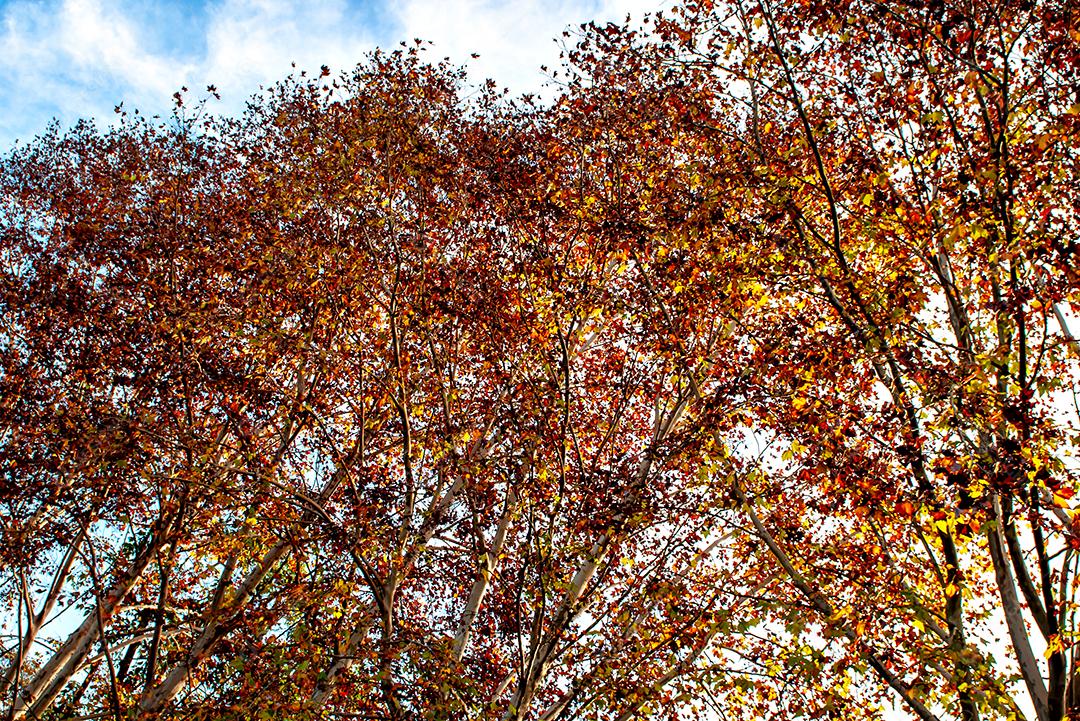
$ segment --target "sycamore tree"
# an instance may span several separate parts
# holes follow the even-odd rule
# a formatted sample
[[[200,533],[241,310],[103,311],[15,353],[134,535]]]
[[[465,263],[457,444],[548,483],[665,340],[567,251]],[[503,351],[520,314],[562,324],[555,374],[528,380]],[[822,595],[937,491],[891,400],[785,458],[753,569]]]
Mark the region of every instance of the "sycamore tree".
[[[716,495],[697,464],[687,461],[686,411],[696,387],[666,336],[650,326],[652,307],[626,270],[627,250],[589,228],[590,197],[573,124],[553,130],[546,111],[508,104],[488,89],[463,101],[459,71],[423,62],[413,49],[374,56],[349,76],[289,79],[253,102],[241,118],[217,121],[179,104],[173,125],[155,126],[131,117],[104,134],[85,124],[65,134],[52,131],[6,158],[2,176],[2,402],[4,663],[2,689],[8,718],[133,717],[567,718],[589,708],[623,717],[638,713],[649,692],[697,671],[701,655],[728,624],[737,567],[708,553]],[[707,319],[716,308],[702,303],[693,313]]]
[[[742,256],[728,287],[752,282],[760,292],[730,320],[749,358],[731,402],[703,415],[702,424],[736,416],[745,436],[715,434],[730,455],[707,465],[718,486],[741,509],[743,540],[732,551],[747,563],[783,572],[787,583],[769,587],[759,607],[756,660],[792,683],[786,692],[719,679],[714,687],[726,702],[762,714],[861,716],[885,699],[917,718],[1031,717],[1049,721],[1080,713],[1075,593],[1080,539],[1072,505],[1078,472],[1077,339],[1073,331],[1077,298],[1077,135],[1080,118],[1080,17],[1067,3],[700,2],[679,7],[646,37],[618,27],[593,28],[575,57],[592,75],[633,84],[643,65],[678,89],[679,120],[680,162],[693,167],[701,232],[671,231],[658,222],[635,231],[680,252],[680,267],[708,270],[725,247]],[[684,311],[677,294],[701,285],[679,281],[656,291],[657,313],[676,329]],[[654,142],[652,125],[643,124],[640,143]]]
[[[1024,718],[1054,721],[1080,712],[1075,618],[1080,538],[1072,507],[1078,439],[1076,305],[1077,135],[1080,118],[1080,20],[1066,3],[745,3],[688,2],[638,28],[583,26],[549,104],[509,100],[489,86],[463,93],[463,74],[413,48],[375,55],[348,75],[290,78],[254,100],[238,119],[210,119],[180,95],[170,125],[126,117],[112,130],[51,131],[8,155],[0,169],[0,591],[5,608],[1,689],[8,718],[678,718]]]

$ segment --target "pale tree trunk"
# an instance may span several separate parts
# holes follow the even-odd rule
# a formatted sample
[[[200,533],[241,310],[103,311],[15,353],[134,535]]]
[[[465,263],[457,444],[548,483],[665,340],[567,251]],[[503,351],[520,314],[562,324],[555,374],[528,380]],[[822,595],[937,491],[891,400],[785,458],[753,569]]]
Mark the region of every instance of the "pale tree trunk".
[[[1048,709],[1048,692],[1037,660],[1033,652],[1021,604],[1017,595],[1015,581],[1009,561],[1005,554],[1005,544],[1001,504],[995,493],[993,501],[996,521],[988,525],[987,536],[1003,610],[1011,642],[1019,664],[1022,676],[1037,714],[1039,721],[1056,721],[1049,718]]]
[[[161,549],[169,542],[169,534],[164,531],[152,534],[147,544],[118,582],[100,599],[98,604],[48,661],[17,694],[10,716],[13,721],[20,721],[28,716],[36,718],[46,711],[73,676],[81,667],[104,628],[123,607],[124,600]]]
[[[529,658],[518,681],[518,686],[510,700],[503,716],[503,721],[511,721],[521,718],[531,704],[536,691],[548,672],[563,633],[576,618],[580,610],[580,602],[589,584],[604,561],[616,538],[612,530],[602,534],[592,545],[579,565],[567,588],[554,619],[552,632],[549,636],[534,638],[530,645]],[[652,450],[670,434],[686,407],[687,398],[681,398],[665,416],[658,414],[653,442],[639,464],[629,493],[636,494],[644,484],[652,467]],[[617,523],[626,520],[617,517]]]
[[[587,585],[598,569],[610,546],[612,539],[611,534],[605,534],[593,544],[585,559],[579,566],[568,587],[555,618],[553,633],[547,638],[534,639],[530,649],[529,660],[519,681],[518,686],[503,717],[504,721],[521,718],[523,713],[528,710],[537,689],[547,674],[563,630],[570,624],[577,615],[578,603]]]
[[[220,608],[224,587],[215,590],[211,617],[182,662],[172,668],[158,684],[144,693],[139,703],[139,716],[147,717],[159,714],[186,685],[192,673],[213,651],[217,645],[230,631],[228,621],[243,611],[258,586],[276,566],[293,548],[286,535],[269,549],[235,589],[224,607]],[[309,507],[300,520],[293,524],[294,528],[326,514],[321,505],[331,498],[344,481],[346,475],[360,448],[357,443],[316,498],[305,497],[301,498]]]
[[[335,654],[309,699],[309,706],[315,709],[320,708],[328,702],[341,675],[348,671],[355,661],[356,653],[366,638],[381,609],[375,607],[365,610],[366,619],[352,632],[339,653]],[[429,522],[415,545],[409,553],[409,563],[414,562],[434,536],[438,525],[430,521],[441,516],[453,502],[464,485],[463,478],[459,475],[451,486],[428,513]],[[407,573],[403,567],[401,577],[395,577],[392,583],[382,587],[370,589],[379,599],[374,606],[392,604],[394,592]],[[472,448],[479,449],[479,440]],[[386,608],[381,611],[388,614],[390,609]]]
[[[570,704],[586,690],[593,691],[575,710],[575,718],[611,688],[607,687],[596,688],[594,672],[602,670],[608,659],[632,653],[630,642],[633,633],[644,619],[659,605],[661,599],[657,598],[640,611],[622,632],[619,643],[609,653],[606,659],[597,661],[592,672],[576,681],[571,689],[544,710],[538,721],[555,721],[563,716]],[[713,624],[698,647],[685,659],[673,657],[671,666],[661,677],[651,682],[647,688],[639,687],[640,701],[623,713],[622,717],[632,716],[648,701],[652,694],[661,691],[667,684],[685,674],[710,647],[714,639],[726,628],[729,617],[737,610],[737,606],[727,610],[723,619]],[[733,532],[718,539],[697,553],[695,557],[681,573],[687,575],[723,542],[732,536]],[[754,597],[784,575],[782,571],[776,571],[758,583],[746,594],[747,598]],[[669,636],[654,644],[653,649],[661,648],[670,640]],[[672,635],[679,634],[677,629]]]
[[[827,618],[835,618],[835,610],[824,594],[813,586],[795,566],[790,558],[767,529],[754,508],[751,500],[747,498],[740,486],[736,482],[734,490],[751,521],[757,536],[765,543],[771,554],[787,575],[791,582],[819,614]],[[884,661],[870,649],[864,647],[863,652],[870,665],[884,682],[895,691],[912,710],[924,721],[939,721],[938,717],[926,706],[910,694],[910,686],[892,672]],[[851,642],[858,642],[858,634],[845,623],[843,630],[844,636]]]
[[[485,598],[504,543],[513,514],[516,508],[517,495],[511,487],[507,492],[507,496],[495,535],[491,543],[480,560],[480,567],[475,581],[472,587],[453,641],[452,656],[455,661],[460,661],[469,640],[472,627]]]
[[[227,622],[243,610],[256,588],[290,549],[290,545],[285,541],[279,541],[260,561],[257,567],[250,572],[236,589],[224,613],[217,613],[210,619],[183,661],[173,667],[161,682],[144,694],[139,703],[139,713],[141,717],[154,716],[164,709],[186,684],[192,672],[210,655],[217,644],[230,631]]]
[[[81,530],[69,547],[59,567],[55,573],[46,596],[43,600],[41,609],[35,613],[30,608],[27,628],[24,635],[20,640],[20,645],[16,659],[0,678],[0,696],[4,695],[11,684],[17,681],[28,653],[32,647],[42,624],[49,619],[69,574],[85,535],[85,528]],[[31,600],[27,597],[28,605]]]

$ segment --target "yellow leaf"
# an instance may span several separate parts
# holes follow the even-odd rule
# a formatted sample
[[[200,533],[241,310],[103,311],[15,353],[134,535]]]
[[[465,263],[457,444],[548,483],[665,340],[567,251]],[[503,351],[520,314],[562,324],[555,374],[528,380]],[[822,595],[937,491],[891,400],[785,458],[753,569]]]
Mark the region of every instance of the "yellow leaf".
[[[832,615],[828,617],[828,622],[836,622],[851,615],[853,609],[849,606],[840,609],[836,609]]]
[[[1062,652],[1064,649],[1064,645],[1060,634],[1054,634],[1049,638],[1046,651],[1044,653],[1044,658],[1048,659],[1055,653]]]

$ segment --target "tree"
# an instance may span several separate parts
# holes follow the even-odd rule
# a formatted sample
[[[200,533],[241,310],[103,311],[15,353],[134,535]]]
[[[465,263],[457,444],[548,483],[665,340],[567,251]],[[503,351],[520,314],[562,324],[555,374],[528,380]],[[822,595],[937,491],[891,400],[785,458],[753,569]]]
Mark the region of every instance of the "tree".
[[[422,62],[420,48],[376,55],[345,77],[289,78],[232,120],[213,120],[183,105],[170,126],[128,119],[112,130],[53,131],[9,156],[0,175],[3,262],[0,394],[4,599],[12,613],[2,686],[12,718],[81,716],[542,718],[880,716],[886,702],[923,721],[1077,714],[1075,596],[1079,541],[1070,500],[1077,484],[1075,393],[1080,350],[1070,328],[1079,280],[1074,266],[1080,29],[1074,10],[1055,3],[883,3],[854,1],[778,6],[763,2],[685,3],[646,28],[583,26],[551,105],[509,101],[487,86],[463,100],[458,70]],[[59,633],[41,627],[61,608],[81,616]]]
[[[3,169],[4,318],[3,423],[5,597],[18,626],[3,678],[11,718],[62,718],[101,710],[116,717],[360,714],[381,717],[564,717],[590,705],[629,714],[645,690],[689,673],[726,618],[714,601],[728,571],[703,552],[713,494],[675,441],[689,396],[686,373],[650,342],[640,315],[651,311],[620,278],[622,257],[583,231],[580,197],[552,185],[548,161],[559,155],[538,111],[508,106],[490,92],[462,102],[457,70],[424,64],[415,49],[373,58],[342,80],[300,77],[275,87],[237,120],[216,121],[186,110],[182,94],[173,126],[130,119],[104,135],[83,124],[65,136],[53,131],[9,157]],[[61,606],[82,617],[51,638],[41,627]]]
[[[803,673],[796,693],[766,703],[795,713],[808,704],[843,715],[848,678],[863,679],[862,703],[877,697],[869,683],[898,696],[906,710],[923,719],[1034,714],[1042,721],[1078,714],[1075,647],[1076,531],[1070,501],[1077,483],[1077,340],[1069,328],[1078,282],[1073,256],[1077,203],[1078,20],[1074,9],[1058,3],[733,3],[690,3],[656,25],[659,37],[642,40],[620,28],[599,29],[584,62],[602,69],[629,67],[628,55],[712,99],[686,112],[681,127],[699,140],[683,156],[702,170],[702,203],[717,208],[711,228],[746,255],[745,279],[762,284],[756,309],[738,315],[738,332],[754,350],[741,403],[723,411],[740,415],[754,442],[716,472],[741,506],[748,526],[741,557],[783,570],[788,582],[762,610],[770,640],[787,648],[759,652]],[[698,241],[688,252],[700,264],[708,247]],[[991,641],[998,631],[1009,640],[1005,649]]]

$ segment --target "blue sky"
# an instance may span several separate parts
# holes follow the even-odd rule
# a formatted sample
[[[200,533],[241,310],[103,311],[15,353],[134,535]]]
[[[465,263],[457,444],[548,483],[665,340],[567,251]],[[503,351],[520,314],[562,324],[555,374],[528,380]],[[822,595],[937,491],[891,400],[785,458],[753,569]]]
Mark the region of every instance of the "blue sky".
[[[538,67],[557,64],[558,48],[554,40],[566,26],[588,20],[617,21],[629,14],[636,17],[667,4],[664,0],[314,0],[176,0],[156,2],[129,0],[0,0],[0,151],[10,148],[16,139],[29,140],[55,116],[66,126],[84,116],[108,123],[117,104],[152,115],[169,111],[172,93],[185,84],[195,93],[214,83],[222,95],[217,111],[235,113],[258,87],[288,75],[292,61],[300,68],[315,69],[327,63],[335,72],[354,65],[374,46],[393,47],[401,40],[421,38],[435,43],[434,53],[469,66],[472,79],[490,77],[518,92],[536,91],[545,80]]]

